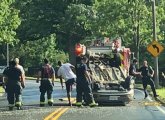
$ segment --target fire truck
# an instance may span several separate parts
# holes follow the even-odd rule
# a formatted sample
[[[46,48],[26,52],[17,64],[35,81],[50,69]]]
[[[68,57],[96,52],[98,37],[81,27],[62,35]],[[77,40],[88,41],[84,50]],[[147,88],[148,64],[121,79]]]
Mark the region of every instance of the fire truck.
[[[112,41],[112,43],[106,42],[108,43],[102,43],[98,41],[94,41],[91,45],[87,46],[82,45],[80,44],[76,44],[75,51],[77,56],[85,55],[89,58],[88,65],[89,68],[91,72],[92,86],[93,93],[95,101],[100,104],[113,103],[121,103],[125,105],[131,101],[134,97],[134,79],[128,75],[129,71],[130,59],[131,53],[129,48],[124,48],[126,47],[122,46],[120,40],[116,39]]]

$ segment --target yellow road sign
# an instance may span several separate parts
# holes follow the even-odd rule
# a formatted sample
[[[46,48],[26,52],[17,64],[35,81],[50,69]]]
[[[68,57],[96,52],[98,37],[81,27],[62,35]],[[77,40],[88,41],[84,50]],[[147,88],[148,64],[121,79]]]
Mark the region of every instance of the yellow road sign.
[[[157,57],[164,49],[164,48],[160,43],[156,41],[152,41],[151,44],[150,43],[147,47],[147,51],[151,53],[154,57]]]

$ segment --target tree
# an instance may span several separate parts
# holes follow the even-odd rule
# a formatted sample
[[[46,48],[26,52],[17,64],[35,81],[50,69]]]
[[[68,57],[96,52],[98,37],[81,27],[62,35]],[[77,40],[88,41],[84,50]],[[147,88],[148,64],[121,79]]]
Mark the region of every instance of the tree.
[[[140,59],[144,59],[145,54],[148,54],[146,50],[146,45],[148,45],[152,40],[152,16],[151,3],[146,3],[145,0],[129,0],[129,2],[124,0],[116,0],[118,1],[110,0],[102,0],[100,1],[98,0],[94,7],[96,15],[95,20],[91,20],[92,30],[95,36],[106,36],[112,38],[112,39],[119,36],[122,37],[123,42],[122,40],[124,46],[130,47],[132,52],[135,52],[139,60],[139,50],[140,52]],[[163,14],[162,10],[165,8],[159,6],[157,8],[159,12],[157,12],[157,23],[158,37],[159,35],[159,24],[162,19]]]
[[[6,64],[6,58],[7,60],[6,51],[6,43],[11,43],[9,44],[17,43],[18,41],[18,39],[16,37],[16,30],[20,24],[21,22],[21,21],[19,17],[19,12],[21,12],[17,9],[16,9],[14,5],[15,1],[16,0],[1,0],[0,3],[0,57],[1,55],[0,60],[0,64],[2,65]]]
[[[23,43],[25,44],[20,43],[12,47],[11,45],[10,48],[10,58],[12,58],[19,57],[23,62],[22,64],[26,67],[36,67],[40,66],[43,62],[44,57],[45,58],[48,58],[51,64],[55,65],[53,66],[57,65],[57,61],[60,60],[64,62],[66,61],[68,56],[64,52],[57,49],[56,46],[56,38],[55,34],[51,34],[51,35],[42,39],[34,41],[27,41]]]
[[[91,6],[87,6],[83,4],[77,4],[79,5],[74,4],[70,4],[72,5],[69,5],[65,12],[65,15],[63,20],[60,25],[59,32],[62,39],[63,36],[63,39],[59,40],[58,41],[59,45],[65,43],[66,50],[70,51],[69,52],[69,55],[71,63],[75,64],[75,56],[74,52],[75,44],[83,40],[86,36],[91,35],[91,32],[88,26],[88,20],[92,18],[93,16],[93,11]]]
[[[11,43],[15,41],[16,41],[15,35],[16,37],[16,31],[15,31],[20,24],[21,23],[18,13],[19,15],[19,10],[17,10],[13,4],[16,1],[14,0],[1,0],[0,3],[0,44],[5,43]]]
[[[32,41],[41,39],[57,32],[58,27],[59,29],[59,24],[62,19],[64,15],[64,12],[67,6],[70,2],[67,1],[69,0],[33,0],[35,1],[27,0],[18,0],[16,5],[20,10],[20,16],[22,20],[22,24],[19,27],[17,31],[18,37],[21,41]]]

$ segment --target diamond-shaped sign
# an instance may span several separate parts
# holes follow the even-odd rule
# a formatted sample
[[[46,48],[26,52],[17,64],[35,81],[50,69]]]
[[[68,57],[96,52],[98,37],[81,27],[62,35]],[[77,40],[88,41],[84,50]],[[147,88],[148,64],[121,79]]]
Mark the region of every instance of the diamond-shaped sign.
[[[157,57],[164,49],[164,48],[160,43],[156,41],[152,41],[151,44],[150,43],[147,47],[147,51],[151,53],[154,57]]]

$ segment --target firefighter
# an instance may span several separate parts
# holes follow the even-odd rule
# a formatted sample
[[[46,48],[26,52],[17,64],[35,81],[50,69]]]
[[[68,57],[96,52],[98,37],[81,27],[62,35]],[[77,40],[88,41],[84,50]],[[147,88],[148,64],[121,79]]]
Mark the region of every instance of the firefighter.
[[[47,93],[48,104],[49,106],[53,106],[53,99],[52,95],[54,83],[55,77],[55,72],[53,67],[48,63],[48,59],[45,58],[44,60],[44,64],[40,70],[39,69],[38,76],[36,82],[38,83],[40,79],[40,88],[39,86],[41,94],[40,95],[40,105],[41,107],[45,106],[45,93]]]
[[[147,90],[146,90],[148,83],[150,85],[154,96],[156,99],[158,97],[157,93],[156,93],[154,81],[153,82],[152,78],[154,75],[154,71],[150,65],[149,67],[146,60],[144,60],[143,65],[139,70],[139,73],[140,71],[142,76],[142,80],[145,96],[144,98],[146,99],[148,97]]]
[[[20,110],[22,105],[22,98],[21,100],[22,95],[21,97],[22,92],[22,88],[25,88],[25,85],[21,70],[16,67],[16,62],[14,61],[10,61],[9,67],[5,70],[3,74],[7,77],[6,86],[7,98],[9,105],[9,110],[13,110],[14,106],[14,102],[18,110]]]
[[[99,105],[95,103],[92,92],[91,85],[91,79],[89,75],[88,69],[86,64],[88,60],[87,57],[82,57],[81,60],[81,62],[76,64],[76,72],[77,78],[76,82],[77,84],[76,88],[77,94],[77,100],[76,105],[78,106],[82,106],[82,100],[84,96],[86,100],[84,101],[88,102],[85,104],[90,106],[91,107]]]
[[[133,59],[133,63],[130,65],[129,72],[129,76],[126,78],[125,83],[125,88],[129,90],[132,88],[130,88],[131,80],[135,80],[137,78],[135,77],[140,77],[141,75],[140,71],[139,73],[138,71],[136,67],[136,66],[138,63],[137,59]],[[135,95],[134,98],[135,100]]]
[[[136,77],[141,75],[141,73],[137,71],[137,70],[136,66],[138,62],[137,59],[134,59],[133,62],[134,63],[130,65],[129,72],[129,76]]]

